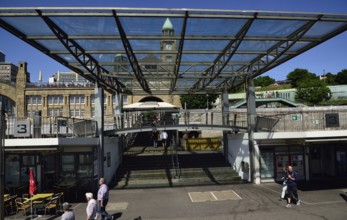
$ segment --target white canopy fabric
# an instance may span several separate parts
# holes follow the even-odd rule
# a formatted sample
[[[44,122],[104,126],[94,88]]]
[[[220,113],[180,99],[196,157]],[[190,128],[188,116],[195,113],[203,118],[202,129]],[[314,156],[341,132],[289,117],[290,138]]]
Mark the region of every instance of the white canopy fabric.
[[[171,109],[177,109],[177,107],[176,106],[166,102],[161,102],[151,101],[149,102],[139,102],[123,106],[123,110],[149,110],[156,109],[154,110]]]

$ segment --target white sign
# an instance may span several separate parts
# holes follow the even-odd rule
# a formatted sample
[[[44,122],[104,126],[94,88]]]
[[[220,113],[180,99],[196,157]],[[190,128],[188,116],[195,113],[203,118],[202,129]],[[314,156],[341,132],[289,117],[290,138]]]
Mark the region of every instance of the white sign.
[[[30,121],[26,120],[21,120],[23,121],[15,121],[14,126],[14,137],[30,137],[30,130],[31,126],[30,125]]]

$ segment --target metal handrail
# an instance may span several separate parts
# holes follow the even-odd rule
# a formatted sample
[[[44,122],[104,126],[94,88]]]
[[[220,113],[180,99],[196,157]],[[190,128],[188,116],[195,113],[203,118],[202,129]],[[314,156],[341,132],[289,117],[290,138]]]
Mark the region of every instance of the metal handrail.
[[[171,146],[170,145],[171,157],[173,166],[173,170],[174,168],[176,178],[180,178],[181,174],[180,166],[179,164],[179,160],[177,152],[177,144],[174,137],[172,137]]]

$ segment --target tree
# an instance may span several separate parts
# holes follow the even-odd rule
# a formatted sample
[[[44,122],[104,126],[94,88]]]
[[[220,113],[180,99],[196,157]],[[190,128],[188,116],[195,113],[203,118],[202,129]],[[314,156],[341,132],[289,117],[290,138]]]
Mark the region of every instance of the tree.
[[[320,79],[314,74],[307,71],[309,70],[297,68],[295,70],[291,72],[287,75],[287,79],[291,81],[291,85],[295,88],[298,87],[298,84],[303,81],[308,81],[316,79]]]
[[[337,73],[335,80],[336,83],[340,85],[342,85],[347,84],[347,69],[345,69]]]
[[[257,86],[265,87],[276,82],[275,79],[272,78],[268,76],[258,76],[260,77],[256,77],[254,80],[254,85]]]
[[[333,74],[329,72],[330,73],[325,74],[325,78],[324,80],[327,85],[334,85],[338,84],[336,82],[336,75]]]
[[[206,109],[207,103],[208,105],[208,109],[211,109],[213,106],[213,102],[214,104],[217,98],[218,98],[218,94],[185,94],[180,96],[181,104],[183,106],[185,106],[186,103],[187,109]]]
[[[326,101],[331,98],[331,93],[330,89],[326,86],[326,83],[322,81],[318,78],[314,79],[299,82],[297,89],[297,95],[296,93],[297,98],[304,100],[313,104],[316,104],[324,100]]]

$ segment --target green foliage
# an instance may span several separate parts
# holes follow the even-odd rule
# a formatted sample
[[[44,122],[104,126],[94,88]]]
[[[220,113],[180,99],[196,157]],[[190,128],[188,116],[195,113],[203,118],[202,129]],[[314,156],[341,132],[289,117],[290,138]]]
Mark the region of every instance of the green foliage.
[[[325,79],[323,81],[328,85],[335,85],[338,84],[334,81],[336,81],[336,75],[333,74],[329,72],[330,73],[325,74]]]
[[[254,79],[254,84],[255,86],[259,86],[263,87],[268,86],[271,84],[272,84],[276,82],[275,79],[272,78],[268,76],[260,76],[255,78]]]
[[[256,88],[256,91],[263,91],[276,90],[280,90],[289,89],[293,87],[289,84],[282,84],[284,85],[275,86],[277,87],[272,86],[268,86],[259,88]]]
[[[291,85],[294,87],[298,87],[299,83],[302,82],[310,81],[316,79],[320,79],[314,74],[307,71],[309,70],[296,68],[295,70],[291,72],[287,75],[287,79],[291,81]]]
[[[313,104],[317,104],[322,101],[324,100],[328,100],[331,96],[331,92],[324,82],[317,78],[316,79],[304,80],[300,82],[299,83],[297,89],[297,93],[296,95],[298,99],[300,99],[304,100]]]
[[[326,101],[323,101],[318,104],[320,105],[347,105],[347,100],[330,100]]]
[[[345,69],[337,73],[335,80],[336,83],[340,85],[342,85],[347,84],[347,69]]]
[[[181,104],[184,108],[186,102],[187,109],[206,109],[207,103],[207,98],[208,100],[208,107],[210,110],[213,106],[213,102],[214,104],[217,98],[218,98],[218,94],[207,94],[209,95],[203,94],[186,94],[180,96]]]

